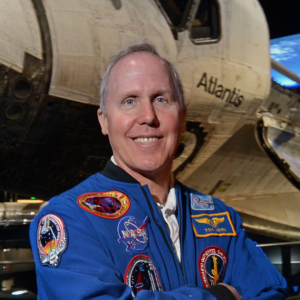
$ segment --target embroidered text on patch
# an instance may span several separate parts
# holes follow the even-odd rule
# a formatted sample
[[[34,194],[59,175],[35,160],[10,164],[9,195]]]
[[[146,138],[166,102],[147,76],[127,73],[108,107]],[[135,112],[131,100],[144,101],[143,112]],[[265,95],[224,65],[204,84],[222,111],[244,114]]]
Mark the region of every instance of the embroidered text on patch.
[[[229,212],[222,212],[224,213],[208,214],[192,215],[192,224],[194,232],[197,237],[220,236],[236,236],[236,232],[231,219]]]
[[[191,208],[194,210],[214,210],[214,205],[212,199],[212,197],[208,195],[202,195],[190,193],[191,203]]]
[[[126,251],[133,250],[143,250],[147,247],[148,243],[148,233],[146,227],[149,221],[149,217],[147,216],[143,223],[139,218],[132,216],[127,216],[123,218],[119,222],[118,226],[119,242],[123,242],[127,247],[126,246]]]
[[[133,298],[135,298],[137,293],[142,290],[159,291],[164,291],[159,278],[158,273],[151,260],[148,256],[144,255],[137,255],[130,261],[127,267],[124,277],[124,283],[128,285],[131,289]]]
[[[80,207],[89,212],[93,214],[104,218],[111,219],[115,219],[119,218],[125,214],[128,210],[130,206],[130,201],[127,195],[121,192],[117,191],[110,191],[106,192],[100,192],[90,193],[84,194],[78,197],[77,201]]]
[[[198,263],[198,268],[201,279],[204,287],[208,287],[222,282],[225,276],[226,269],[228,264],[228,259],[227,255],[224,250],[216,246],[211,246],[204,249],[199,256]]]
[[[40,261],[42,265],[47,265],[51,267],[58,267],[60,262],[62,253],[66,250],[68,242],[67,232],[63,220],[57,216],[52,214],[48,214],[41,218],[38,226],[37,235],[37,241],[39,256]]]

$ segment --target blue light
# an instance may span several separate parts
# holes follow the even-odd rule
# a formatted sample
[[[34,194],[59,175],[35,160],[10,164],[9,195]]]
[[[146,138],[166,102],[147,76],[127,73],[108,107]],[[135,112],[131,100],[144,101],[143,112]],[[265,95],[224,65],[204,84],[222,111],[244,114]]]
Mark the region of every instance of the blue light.
[[[279,62],[299,76],[300,76],[300,33],[295,35],[274,39],[270,41],[270,56],[275,60]],[[274,70],[271,70],[271,77],[273,80],[281,85],[289,88],[294,87],[299,87],[300,85],[285,76]]]
[[[271,70],[271,78],[276,82],[282,86],[290,88],[299,87],[300,85],[296,82],[292,80],[278,72],[272,69]]]
[[[26,290],[17,290],[19,291],[15,291],[11,293],[11,294],[15,296],[20,295],[26,294],[28,291]]]

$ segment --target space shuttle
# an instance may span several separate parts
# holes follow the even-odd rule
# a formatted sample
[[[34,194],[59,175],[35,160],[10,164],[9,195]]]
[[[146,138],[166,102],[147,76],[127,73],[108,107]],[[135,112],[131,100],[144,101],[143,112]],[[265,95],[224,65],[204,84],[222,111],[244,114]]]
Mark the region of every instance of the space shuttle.
[[[0,0],[0,190],[47,199],[72,187],[92,174],[102,169],[112,153],[107,138],[101,134],[96,114],[99,104],[99,87],[103,75],[112,55],[127,44],[143,39],[154,45],[160,53],[174,64],[182,80],[187,108],[187,131],[182,136],[178,153],[174,161],[173,170],[179,180],[191,187],[221,199],[240,212],[246,229],[290,240],[300,240],[300,191],[300,167],[299,163],[300,135],[299,96],[271,81],[270,74],[271,66],[299,81],[298,76],[275,61],[270,60],[269,29],[262,8],[257,0],[142,0]]]

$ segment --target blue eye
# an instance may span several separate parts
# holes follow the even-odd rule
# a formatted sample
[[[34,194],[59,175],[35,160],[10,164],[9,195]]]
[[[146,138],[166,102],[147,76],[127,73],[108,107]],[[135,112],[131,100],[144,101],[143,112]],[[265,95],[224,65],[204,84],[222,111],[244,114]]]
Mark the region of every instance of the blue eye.
[[[154,101],[161,103],[165,103],[166,101],[166,99],[160,97],[158,98]]]
[[[129,100],[125,100],[125,104],[130,105],[134,104],[134,100],[132,99],[127,99]]]

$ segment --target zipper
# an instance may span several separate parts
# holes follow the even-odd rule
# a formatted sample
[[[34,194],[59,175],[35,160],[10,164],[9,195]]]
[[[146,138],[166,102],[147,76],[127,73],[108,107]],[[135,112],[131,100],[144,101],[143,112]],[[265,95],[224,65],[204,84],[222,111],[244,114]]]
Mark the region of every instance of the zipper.
[[[147,202],[152,216],[152,218],[159,229],[162,236],[169,250],[171,255],[174,257],[173,253],[168,242],[164,232],[162,228],[156,219],[154,215],[154,211],[147,194],[144,188],[140,185]],[[179,203],[179,202],[178,199],[179,214],[180,221],[179,228],[180,246],[182,250],[181,243],[181,225],[180,227],[181,221],[181,209]],[[178,261],[177,256],[176,258],[177,260],[180,266],[180,267],[182,274],[184,285],[185,283],[185,278],[183,269],[182,265],[183,264]],[[179,200],[178,193],[178,188],[177,190],[177,200],[178,198]],[[181,256],[181,261],[183,262],[182,258]]]
[[[154,215],[153,207],[152,206],[149,199],[147,194],[143,187],[143,186],[140,185],[147,202],[150,210],[151,212],[152,218],[159,229],[162,236],[169,250],[171,255],[173,256],[172,250],[171,249],[164,232],[162,228],[156,219]]]
[[[182,245],[181,228],[182,218],[181,207],[179,201],[178,187],[176,187],[177,204],[179,209],[179,230],[180,246],[181,258],[181,262],[179,262],[183,278],[183,281],[185,285],[185,277],[183,269],[183,253],[182,249],[183,249]]]

